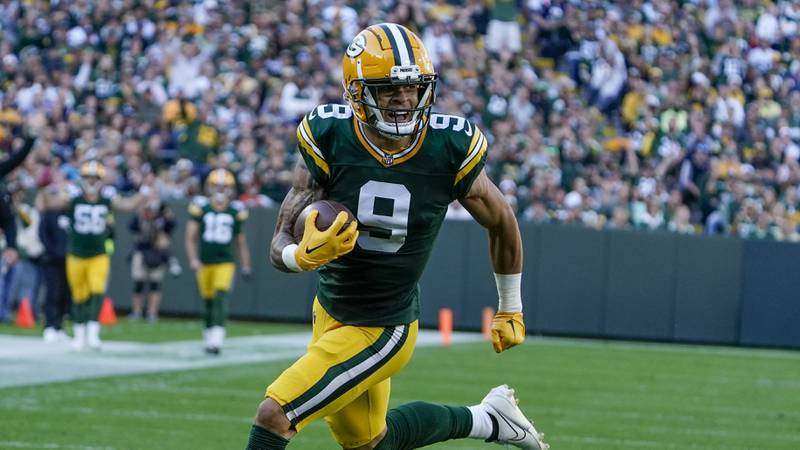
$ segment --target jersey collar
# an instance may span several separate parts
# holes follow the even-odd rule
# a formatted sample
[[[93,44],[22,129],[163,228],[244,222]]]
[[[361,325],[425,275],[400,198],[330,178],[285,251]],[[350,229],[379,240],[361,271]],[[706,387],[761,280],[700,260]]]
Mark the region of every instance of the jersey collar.
[[[417,154],[421,147],[428,129],[427,122],[422,124],[423,129],[416,137],[408,147],[398,152],[390,153],[383,150],[377,145],[370,141],[363,129],[364,125],[353,116],[353,125],[357,138],[364,148],[377,160],[384,166],[387,167],[405,162],[416,154]]]

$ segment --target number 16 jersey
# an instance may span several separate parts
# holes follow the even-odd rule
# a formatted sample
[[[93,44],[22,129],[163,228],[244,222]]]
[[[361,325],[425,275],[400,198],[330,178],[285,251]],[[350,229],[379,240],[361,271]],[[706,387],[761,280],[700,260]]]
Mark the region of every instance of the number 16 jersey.
[[[327,198],[344,204],[357,216],[360,235],[354,250],[319,269],[318,300],[331,316],[343,323],[366,326],[389,326],[410,323],[419,317],[419,281],[450,202],[465,195],[485,164],[487,141],[479,129],[462,117],[433,114],[407,149],[390,154],[366,139],[363,125],[354,118],[348,105],[321,105],[306,116],[297,129],[299,151],[315,181],[323,187]]]
[[[198,196],[193,199],[188,208],[191,219],[199,224],[199,259],[204,264],[213,264],[234,262],[233,246],[234,240],[240,233],[244,223],[248,217],[248,212],[243,203],[236,200],[231,201],[225,208],[218,210],[213,207],[209,199],[204,196]]]

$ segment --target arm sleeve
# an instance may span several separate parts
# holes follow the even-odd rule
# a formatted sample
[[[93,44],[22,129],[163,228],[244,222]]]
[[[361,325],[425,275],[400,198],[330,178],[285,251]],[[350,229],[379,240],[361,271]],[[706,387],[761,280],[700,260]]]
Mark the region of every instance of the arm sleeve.
[[[16,221],[13,215],[8,216],[3,218],[3,223],[0,223],[0,228],[1,226],[5,235],[6,245],[9,248],[16,248],[17,229],[16,225]]]
[[[28,155],[33,147],[35,139],[30,137],[27,137],[21,149],[11,154],[9,158],[1,162],[0,163],[0,177],[3,177],[20,165]]]

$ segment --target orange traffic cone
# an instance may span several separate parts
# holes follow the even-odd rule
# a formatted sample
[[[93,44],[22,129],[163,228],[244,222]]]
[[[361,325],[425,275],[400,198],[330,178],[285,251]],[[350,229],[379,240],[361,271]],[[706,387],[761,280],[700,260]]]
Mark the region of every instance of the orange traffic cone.
[[[112,301],[110,297],[106,297],[103,302],[99,315],[98,320],[101,325],[109,326],[110,325],[115,325],[117,321],[115,310]]]
[[[441,308],[439,312],[439,329],[442,341],[442,344],[446,346],[450,344],[452,340],[453,326],[453,314],[452,309],[448,308]]]
[[[485,307],[482,311],[482,334],[485,340],[491,340],[491,327],[492,323],[495,313],[493,307]]]
[[[31,328],[35,327],[35,321],[33,315],[31,306],[28,298],[23,298],[19,305],[15,322],[15,325],[22,328]]]

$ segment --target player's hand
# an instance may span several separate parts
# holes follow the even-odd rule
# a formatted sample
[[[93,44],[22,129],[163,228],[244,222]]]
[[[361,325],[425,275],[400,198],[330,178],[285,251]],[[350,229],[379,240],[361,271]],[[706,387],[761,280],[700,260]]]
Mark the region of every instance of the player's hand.
[[[506,312],[498,311],[493,320],[491,328],[491,334],[492,344],[495,352],[500,353],[523,342],[525,338],[525,326],[523,320],[523,312]]]
[[[353,250],[359,234],[356,220],[352,221],[349,226],[345,226],[349,214],[343,211],[339,212],[331,226],[326,231],[320,231],[315,224],[319,212],[313,209],[306,218],[303,237],[295,251],[295,259],[299,267],[305,271],[313,270]]]
[[[196,272],[202,268],[202,263],[197,259],[191,259],[189,263],[191,270]]]
[[[241,268],[241,276],[244,281],[250,281],[252,277],[252,268],[247,266]]]

